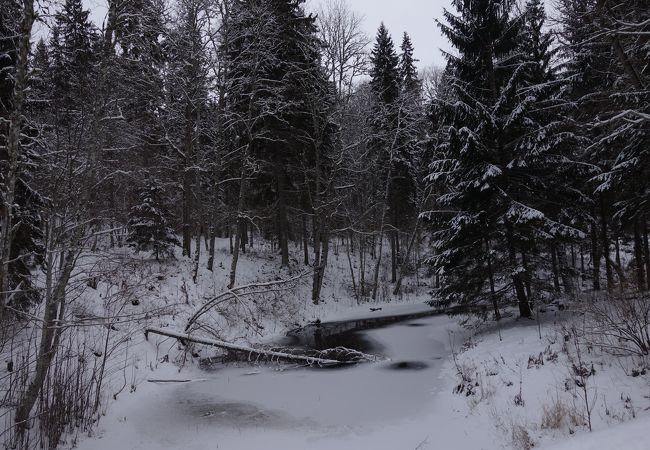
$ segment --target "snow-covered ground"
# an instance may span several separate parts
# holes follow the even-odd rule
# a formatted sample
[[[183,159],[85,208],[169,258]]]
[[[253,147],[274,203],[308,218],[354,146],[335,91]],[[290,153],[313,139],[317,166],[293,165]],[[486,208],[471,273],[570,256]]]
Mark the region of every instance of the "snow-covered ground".
[[[436,442],[439,426],[436,414],[439,394],[450,385],[443,372],[450,350],[446,331],[456,325],[446,317],[427,317],[362,333],[390,360],[338,369],[314,369],[262,366],[219,369],[215,372],[203,373],[193,369],[180,373],[169,373],[169,378],[191,378],[199,381],[175,385],[146,383],[127,401],[116,404],[102,424],[104,431],[96,439],[84,441],[80,449],[131,448],[135,449],[212,448],[237,449],[356,449],[369,448],[382,449],[415,448],[424,441]],[[400,363],[412,363],[416,370],[394,369]]]
[[[650,422],[645,408],[650,407],[648,377],[628,377],[630,363],[590,349],[582,355],[584,364],[596,373],[588,378],[587,395],[592,413],[593,434],[586,429],[583,391],[577,389],[569,358],[576,357],[570,341],[565,341],[567,315],[549,310],[543,317],[540,340],[536,322],[505,319],[499,328],[482,326],[478,332],[462,328],[453,317],[438,316],[413,319],[361,333],[386,360],[340,369],[311,369],[288,366],[243,364],[206,371],[172,339],[152,335],[146,342],[142,332],[146,326],[164,327],[181,332],[190,314],[202,303],[225,289],[229,257],[225,240],[221,242],[214,273],[201,268],[196,285],[192,280],[192,261],[181,259],[161,264],[145,261],[123,263],[114,278],[133,284],[132,296],[141,300],[127,312],[140,314],[141,319],[118,325],[114,340],[123,344],[125,335],[128,339],[127,352],[117,350],[111,361],[115,367],[107,392],[106,413],[92,434],[77,441],[80,450],[123,449],[356,449],[486,449],[518,448],[595,449],[628,448],[650,449],[642,432]],[[316,307],[309,300],[309,277],[287,290],[263,298],[240,316],[241,310],[228,310],[209,318],[222,339],[243,343],[274,342],[290,329],[317,319],[325,322],[419,313],[428,309],[426,283],[418,287],[412,278],[405,281],[405,294],[396,300],[384,295],[376,304],[357,303],[352,294],[346,255],[333,252],[323,291],[323,302]],[[296,262],[290,270],[279,271],[272,249],[261,246],[241,257],[238,284],[292,277],[304,270]],[[98,290],[84,293],[95,315],[105,315],[100,306],[107,293],[106,281],[100,281]],[[161,383],[148,380],[190,380],[184,383]],[[213,350],[204,347],[200,356],[209,356]]]
[[[525,449],[536,447],[555,449],[650,449],[650,437],[640,435],[639,431],[650,426],[650,384],[647,375],[631,376],[636,362],[632,359],[614,357],[588,344],[578,342],[571,336],[571,327],[585,320],[579,315],[557,311],[548,311],[539,325],[534,321],[510,319],[501,324],[500,329],[493,325],[475,334],[469,341],[455,347],[455,360],[447,369],[465,374],[465,382],[458,375],[454,388],[456,395],[445,392],[447,405],[450,409],[467,411],[467,431],[473,434],[483,425],[484,440],[480,447],[453,447],[495,449],[507,447]],[[586,370],[582,379],[578,374],[580,365]],[[587,429],[590,415],[593,433]],[[496,436],[491,444],[488,436]]]
[[[581,400],[575,390],[563,388],[571,374],[561,350],[559,324],[548,321],[542,324],[543,340],[539,339],[536,323],[512,322],[501,329],[502,341],[497,330],[487,330],[474,337],[448,317],[438,316],[416,319],[361,333],[389,360],[341,369],[310,369],[264,366],[228,367],[209,373],[191,367],[179,373],[171,364],[149,374],[151,379],[192,379],[188,384],[145,383],[123,401],[116,403],[102,423],[97,436],[82,443],[80,449],[173,449],[177,448],[270,449],[480,449],[525,448],[528,444],[551,449],[608,449],[615,448],[650,449],[645,432],[650,421],[643,411],[650,403],[643,395],[648,393],[647,380],[628,377],[615,367],[604,367],[596,360],[597,372],[588,389],[593,405],[594,434],[589,434],[581,420]],[[558,402],[566,406],[566,415],[557,428],[544,428],[544,411]],[[460,382],[456,364],[473,377],[471,394],[454,392]],[[543,355],[544,365],[528,361],[530,357],[538,358]],[[401,363],[409,363],[414,369],[394,369]],[[397,311],[413,312],[417,307],[397,307]],[[642,418],[613,428],[608,427],[631,420],[634,415]],[[626,398],[635,398],[639,405],[630,405]],[[357,319],[362,315],[358,312],[350,316]]]

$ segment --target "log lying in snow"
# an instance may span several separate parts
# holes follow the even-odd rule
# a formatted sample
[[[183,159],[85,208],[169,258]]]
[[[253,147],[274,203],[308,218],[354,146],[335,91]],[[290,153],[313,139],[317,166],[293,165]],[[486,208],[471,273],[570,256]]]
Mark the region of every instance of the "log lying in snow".
[[[343,361],[306,356],[249,347],[212,339],[193,336],[189,334],[182,333],[156,328],[148,328],[145,332],[145,336],[148,340],[148,334],[151,333],[178,339],[184,341],[216,347],[231,351],[240,352],[266,357],[273,359],[300,362],[311,365],[324,366],[329,366],[347,364],[354,364],[356,361]]]
[[[152,383],[189,383],[193,381],[195,380],[188,379],[176,380],[168,379],[170,380],[164,379],[148,379],[147,382]]]

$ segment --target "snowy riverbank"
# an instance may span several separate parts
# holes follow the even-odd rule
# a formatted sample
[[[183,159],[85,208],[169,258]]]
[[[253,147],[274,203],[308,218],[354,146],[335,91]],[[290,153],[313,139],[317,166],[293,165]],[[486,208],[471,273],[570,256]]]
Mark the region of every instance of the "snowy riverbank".
[[[497,328],[487,329],[473,336],[450,318],[442,316],[420,318],[361,333],[389,360],[344,369],[322,370],[267,366],[231,366],[208,373],[189,366],[180,373],[169,363],[150,373],[149,379],[190,379],[195,381],[180,384],[142,383],[134,393],[115,403],[94,437],[81,442],[81,450],[128,449],[222,448],[232,450],[262,448],[283,450],[300,449],[486,449],[517,448],[608,449],[616,441],[628,448],[649,448],[637,439],[649,420],[646,415],[648,387],[645,377],[629,377],[603,355],[588,357],[596,372],[586,389],[593,407],[592,418],[594,433],[587,432],[579,392],[567,381],[573,380],[562,332],[562,316],[552,311],[543,323],[541,341],[534,322],[510,321]],[[382,306],[382,313],[413,313],[420,306]],[[360,309],[349,314],[351,321],[373,315]],[[602,430],[615,430],[602,441]],[[458,368],[467,378],[462,388]]]

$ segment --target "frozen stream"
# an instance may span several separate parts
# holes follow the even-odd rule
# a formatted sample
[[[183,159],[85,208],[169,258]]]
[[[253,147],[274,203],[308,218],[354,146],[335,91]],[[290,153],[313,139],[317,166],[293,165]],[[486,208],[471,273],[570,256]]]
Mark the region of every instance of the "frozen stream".
[[[102,439],[84,441],[81,448],[180,449],[319,449],[366,448],[381,449],[414,448],[429,436],[435,425],[432,412],[435,408],[435,394],[447,386],[448,381],[441,379],[441,369],[450,354],[448,329],[454,328],[453,321],[445,316],[431,316],[407,320],[383,327],[357,332],[366,350],[386,356],[392,360],[337,369],[300,369],[270,366],[254,367],[249,366],[222,368],[210,373],[192,373],[192,378],[204,377],[203,381],[170,385],[145,383],[142,390],[114,405],[116,409],[129,412],[125,417],[109,417],[104,421],[117,420],[119,425],[109,425]],[[109,438],[114,432],[120,435]]]

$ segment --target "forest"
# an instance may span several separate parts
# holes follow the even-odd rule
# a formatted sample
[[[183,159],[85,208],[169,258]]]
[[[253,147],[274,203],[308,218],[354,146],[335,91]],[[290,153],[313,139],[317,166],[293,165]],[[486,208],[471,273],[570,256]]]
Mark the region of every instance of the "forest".
[[[600,364],[619,367],[642,385],[622,410],[635,418],[648,400],[650,332],[650,1],[641,0],[454,0],[430,22],[450,43],[443,66],[419,66],[409,30],[389,30],[382,22],[371,37],[363,29],[364,16],[344,0],[306,3],[302,0],[107,0],[100,23],[93,4],[79,0],[3,0],[0,6],[0,355],[0,438],[6,448],[102,448],[93,437],[113,407],[135,392],[142,381],[177,381],[187,366],[193,380],[214,348],[225,357],[273,367],[285,359],[311,366],[333,363],[379,364],[378,348],[333,345],[308,354],[268,339],[297,328],[358,309],[388,316],[394,303],[417,303],[419,314],[450,313],[444,325],[466,332],[462,352],[442,333],[456,397],[486,398],[480,364],[470,370],[460,359],[481,351],[470,334],[489,331],[515,353],[520,337],[541,346],[542,333],[556,333],[528,361],[527,371],[567,358],[577,407],[554,403],[555,428],[545,413],[540,429],[589,429],[605,393],[593,385]],[[509,424],[507,433],[514,448],[532,448],[538,439],[526,424]],[[424,436],[412,444],[356,443],[354,448],[435,448]],[[523,407],[525,376],[518,370],[514,407]],[[163,448],[160,443],[146,447],[125,437],[124,448]],[[418,41],[418,51],[439,54],[442,50]],[[291,443],[267,447],[291,450]]]

